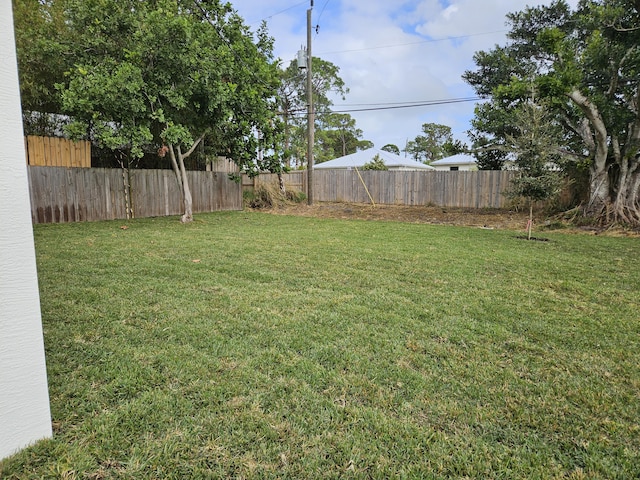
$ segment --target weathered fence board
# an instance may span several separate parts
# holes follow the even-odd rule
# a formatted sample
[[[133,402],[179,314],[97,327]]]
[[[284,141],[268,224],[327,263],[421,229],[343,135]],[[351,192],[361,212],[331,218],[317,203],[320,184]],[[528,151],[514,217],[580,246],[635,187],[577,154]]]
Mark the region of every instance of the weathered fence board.
[[[408,171],[366,171],[344,170],[315,170],[314,175],[314,200],[324,202],[370,203],[369,193],[375,203],[409,205],[436,205],[446,207],[479,208],[504,208],[509,200],[502,194],[508,188],[514,171],[459,171],[455,172],[445,171],[412,172]],[[295,190],[306,191],[306,172],[297,171],[284,175],[285,184]],[[277,176],[273,174],[262,174],[255,180],[244,179],[243,188],[247,189],[277,181]]]
[[[49,167],[30,166],[28,170],[29,174],[32,219],[34,223],[49,223],[126,219],[130,207],[135,217],[178,215],[184,211],[175,174],[170,170],[137,170],[128,175],[126,170],[116,169]],[[226,173],[194,171],[187,173],[192,190],[194,213],[224,210],[242,210],[241,186],[228,178]],[[130,203],[126,199],[130,193]]]
[[[307,184],[307,176],[306,171],[302,171],[297,170],[282,175],[286,186],[287,187],[295,191],[306,192]],[[253,178],[248,177],[248,175],[244,174],[242,176],[242,182],[243,190],[252,190],[259,185],[264,184],[271,184],[278,181],[277,178],[277,174],[262,174]]]
[[[68,167],[78,167],[91,168],[91,145],[89,141],[80,141],[74,142],[68,139],[53,137],[27,136],[25,139],[26,160],[28,165],[35,166]]]
[[[176,176],[171,170],[137,170],[129,172],[121,169],[102,169],[29,166],[29,175],[33,223],[88,221],[128,218],[132,212],[135,217],[178,215],[184,212]],[[501,193],[507,189],[514,172],[505,171],[453,172],[395,172],[328,170],[314,172],[314,199],[323,202],[370,203],[369,193],[375,203],[409,205],[437,205],[447,207],[482,208],[504,208],[508,199]],[[188,171],[188,177],[192,192],[194,213],[224,210],[242,210],[242,190],[266,183],[277,182],[277,175],[266,174],[250,180],[245,177],[241,185],[229,179],[225,172]],[[298,171],[283,175],[288,189],[306,191],[306,172]]]

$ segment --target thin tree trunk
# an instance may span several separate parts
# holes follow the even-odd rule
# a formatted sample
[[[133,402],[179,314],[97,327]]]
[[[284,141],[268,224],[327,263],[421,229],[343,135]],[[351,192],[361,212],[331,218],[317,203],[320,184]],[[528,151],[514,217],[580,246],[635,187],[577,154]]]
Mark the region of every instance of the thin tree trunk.
[[[187,177],[186,170],[184,162],[184,157],[182,153],[179,144],[177,148],[180,171],[182,177],[183,189],[184,213],[181,218],[181,222],[184,223],[192,222],[193,220],[192,197]]]
[[[281,193],[284,194],[286,193],[286,190],[282,174],[283,173],[279,172],[277,173],[279,188]]]
[[[290,141],[289,134],[290,136],[289,116],[287,111],[285,111],[284,118],[285,139],[284,137],[285,145],[284,144],[285,151],[285,164],[287,168],[291,167],[290,145]]]
[[[177,181],[179,186],[181,198],[184,196],[183,192],[184,192],[182,176],[181,175],[179,167],[177,162],[174,148],[172,144],[169,144],[168,147],[169,154],[173,171],[176,176]]]
[[[634,173],[631,177],[631,186],[629,190],[629,202],[628,202],[631,206],[635,215],[635,224],[640,226],[640,165],[636,165],[636,169]]]
[[[184,161],[188,156],[192,154],[195,149],[204,138],[206,134],[202,134],[193,144],[187,152],[183,154],[179,145],[175,145],[175,151],[173,143],[168,145],[172,166],[177,178],[181,193],[184,209],[184,213],[181,218],[181,223],[187,223],[193,221],[193,210],[192,205],[193,203],[185,167]]]

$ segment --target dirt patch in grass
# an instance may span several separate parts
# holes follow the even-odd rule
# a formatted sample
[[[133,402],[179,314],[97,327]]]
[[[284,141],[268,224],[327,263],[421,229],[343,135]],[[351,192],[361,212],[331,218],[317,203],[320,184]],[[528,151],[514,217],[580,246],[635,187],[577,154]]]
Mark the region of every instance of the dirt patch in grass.
[[[304,204],[289,204],[262,211],[274,214],[289,215],[296,215],[325,218],[375,220],[433,224],[473,226],[483,228],[522,230],[526,229],[528,213],[506,210],[490,209],[447,208],[432,206],[370,205],[364,204],[326,203],[322,202],[311,206]]]
[[[259,210],[268,213],[282,215],[295,215],[322,218],[330,218],[356,220],[371,220],[466,226],[481,228],[526,231],[528,212],[508,209],[487,209],[457,208],[429,206],[380,205],[321,202],[310,206],[305,203],[284,202],[272,207]],[[632,229],[619,226],[606,228],[590,226],[588,227],[576,225],[568,221],[560,219],[561,214],[550,218],[539,212],[534,219],[534,231],[560,231],[567,233],[624,237],[640,237],[640,230]]]

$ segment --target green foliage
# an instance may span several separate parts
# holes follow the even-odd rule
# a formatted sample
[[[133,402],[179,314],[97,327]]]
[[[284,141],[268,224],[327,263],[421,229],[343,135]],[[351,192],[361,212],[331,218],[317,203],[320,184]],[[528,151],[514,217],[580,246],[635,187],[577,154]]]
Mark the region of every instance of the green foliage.
[[[250,191],[243,191],[243,197],[244,205],[247,207],[257,209],[271,208],[273,205],[273,201],[271,189],[267,189],[262,186],[260,186]]]
[[[383,158],[378,154],[376,154],[371,161],[364,164],[362,168],[363,170],[382,171],[388,171],[389,169],[385,163]]]
[[[302,203],[306,202],[308,196],[304,193],[306,192],[299,191],[295,191],[287,189],[286,194],[287,199],[295,203]]]
[[[104,63],[93,66],[76,66],[68,75],[70,79],[67,87],[58,83],[57,88],[61,90],[62,110],[72,116],[73,120],[66,128],[66,132],[73,138],[83,138],[90,131],[91,138],[96,139],[103,146],[111,150],[117,150],[127,145],[133,158],[142,158],[144,146],[152,142],[151,124],[147,122],[140,123],[140,115],[146,111],[146,99],[144,95],[144,83],[141,70],[134,65],[127,63],[118,64],[105,59]]]
[[[514,125],[518,134],[507,138],[509,150],[514,156],[514,165],[520,175],[512,180],[512,188],[509,192],[509,196],[521,196],[527,198],[530,202],[546,200],[559,192],[561,180],[557,170],[562,163],[562,158],[557,142],[559,138],[558,126],[553,122],[553,118],[544,107],[531,101],[520,106],[515,115]]]
[[[515,134],[511,120],[521,104],[526,103],[532,84],[553,115],[553,123],[562,127],[557,145],[573,159],[562,162],[563,168],[589,192],[585,208],[586,214],[631,223],[640,224],[640,146],[640,105],[636,98],[640,83],[640,6],[636,0],[582,0],[574,12],[565,1],[555,1],[546,6],[531,7],[507,16],[510,25],[509,44],[475,54],[477,70],[465,73],[464,77],[487,102],[477,107],[471,135],[480,164],[494,167],[504,162],[508,156],[507,139]],[[584,164],[588,165],[589,175],[585,183]]]
[[[13,0],[13,11],[17,52],[18,56],[22,107],[25,121],[25,134],[50,135],[58,131],[64,122],[52,115],[61,113],[61,100],[55,89],[55,83],[64,81],[64,73],[73,65],[69,60],[65,46],[68,41],[69,32],[65,23],[64,13],[66,1],[45,2],[38,0]]]
[[[468,151],[467,145],[459,140],[451,138],[443,144],[443,157],[447,157],[464,153]]]
[[[354,153],[359,150],[364,150],[373,146],[372,142],[362,139],[363,132],[356,127],[356,121],[349,114],[327,113],[320,116],[315,136],[316,142],[314,154],[317,163],[330,160]]]
[[[422,125],[423,135],[419,135],[413,140],[408,142],[404,151],[410,154],[413,159],[427,164],[431,162],[447,156],[447,152],[453,149],[454,143],[450,127],[444,125],[432,123],[426,123]]]
[[[511,189],[505,193],[512,197],[523,197],[528,200],[530,216],[527,231],[530,240],[533,220],[533,202],[547,200],[559,193],[561,185],[561,178],[556,171],[562,163],[561,151],[556,143],[560,137],[558,131],[558,127],[553,118],[545,107],[535,103],[533,98],[528,102],[520,105],[516,113],[514,121],[517,132],[516,136],[508,137],[509,151],[513,154],[515,167],[518,171],[518,176],[511,181]]]
[[[523,197],[533,201],[540,201],[545,200],[559,192],[560,183],[559,178],[556,172],[547,171],[536,175],[527,172],[523,172],[517,177],[512,180],[512,188],[507,193],[513,197]]]
[[[135,479],[220,478],[638,478],[640,459],[638,452],[640,351],[637,347],[640,271],[636,265],[638,239],[546,233],[551,241],[524,248],[511,231],[383,222],[345,221],[244,212],[204,214],[184,227],[171,218],[34,226],[54,436],[0,462],[0,477],[8,479],[55,478]]]
[[[312,62],[312,83],[313,101],[318,113],[326,112],[333,103],[330,98],[332,94],[344,99],[349,90],[339,75],[340,68],[333,63],[314,56]],[[281,106],[286,113],[293,114],[306,112],[306,86],[307,78],[305,69],[299,69],[297,65],[297,59],[292,59],[286,69],[280,71],[281,82],[279,88]]]
[[[385,144],[381,149],[381,150],[386,151],[392,153],[396,155],[400,155],[400,151],[399,147],[393,144]]]
[[[21,70],[25,72],[26,110],[38,108],[38,90],[31,88],[32,84],[42,85],[56,100],[52,102],[55,113],[71,114],[73,121],[66,131],[71,135],[88,137],[106,148],[128,151],[133,157],[140,157],[144,151],[155,151],[165,143],[174,144],[186,153],[203,134],[207,147],[215,155],[225,155],[253,175],[261,170],[280,171],[281,123],[275,113],[275,99],[279,81],[277,64],[273,61],[271,40],[262,26],[254,35],[228,4],[213,0],[159,0],[152,2],[129,0],[56,0],[49,2],[17,0],[15,10],[21,14],[17,29],[21,39],[18,54]],[[51,79],[29,67],[37,61],[45,61],[51,59]],[[30,35],[35,36],[39,43],[56,46],[47,49],[38,57]]]
[[[356,121],[348,114],[331,113],[330,107],[334,104],[330,97],[337,96],[344,99],[349,90],[339,75],[339,67],[330,62],[313,56],[312,71],[312,87],[315,117],[315,141],[314,158],[317,163],[329,160],[373,146],[371,142],[362,139],[362,131],[356,127]],[[301,166],[306,162],[307,146],[307,105],[306,70],[299,69],[295,59],[290,62],[287,68],[281,71],[281,82],[278,93],[278,104],[283,116],[285,125],[285,158],[288,165],[294,164]]]
[[[483,102],[476,105],[474,117],[471,121],[472,129],[468,132],[472,142],[472,149],[478,161],[478,168],[482,170],[499,170],[503,169],[508,160],[508,150],[506,146],[506,137],[516,133],[513,120],[513,107],[509,106],[507,101],[492,99],[491,101]]]

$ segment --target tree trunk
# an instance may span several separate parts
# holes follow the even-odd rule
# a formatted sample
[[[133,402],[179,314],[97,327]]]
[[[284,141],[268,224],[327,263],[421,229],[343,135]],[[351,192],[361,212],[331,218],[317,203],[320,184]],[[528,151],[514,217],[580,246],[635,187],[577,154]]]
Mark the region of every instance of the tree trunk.
[[[282,174],[283,173],[279,172],[277,173],[279,188],[281,193],[284,194],[286,193],[286,190]]]
[[[287,168],[291,167],[290,143],[290,133],[289,118],[288,111],[285,110],[284,117],[284,127],[285,131],[284,138],[285,160],[285,164]]]
[[[640,225],[640,164],[636,161],[634,165],[621,174],[619,180],[616,197],[611,210],[611,220],[637,226]]]
[[[594,158],[590,170],[590,196],[588,204],[585,210],[585,214],[600,217],[603,215],[608,216],[610,209],[610,184],[609,173],[607,169],[608,145],[608,132],[604,121],[596,105],[594,104],[578,90],[573,90],[568,95],[571,100],[580,108],[585,115],[593,129],[593,144],[595,148],[593,151]]]
[[[181,218],[181,222],[184,223],[193,222],[192,197],[189,185],[185,167],[184,162],[184,157],[182,153],[179,144],[177,148],[180,171],[182,178],[183,190],[184,212]]]
[[[173,143],[168,145],[172,166],[177,178],[181,193],[182,200],[184,208],[184,213],[181,218],[181,223],[187,223],[193,221],[193,212],[192,205],[193,203],[185,167],[184,160],[195,150],[198,145],[204,138],[205,134],[202,134],[193,144],[186,153],[183,154],[179,144],[174,147]]]
[[[180,191],[181,198],[182,200],[184,190],[183,185],[182,176],[177,162],[174,148],[172,144],[169,144],[168,149],[171,162],[172,168],[176,177]]]
[[[597,168],[594,164],[590,169],[590,186],[589,201],[585,209],[585,214],[599,217],[603,215],[608,215],[608,212],[611,207],[609,194],[610,186],[608,172],[604,169]]]

